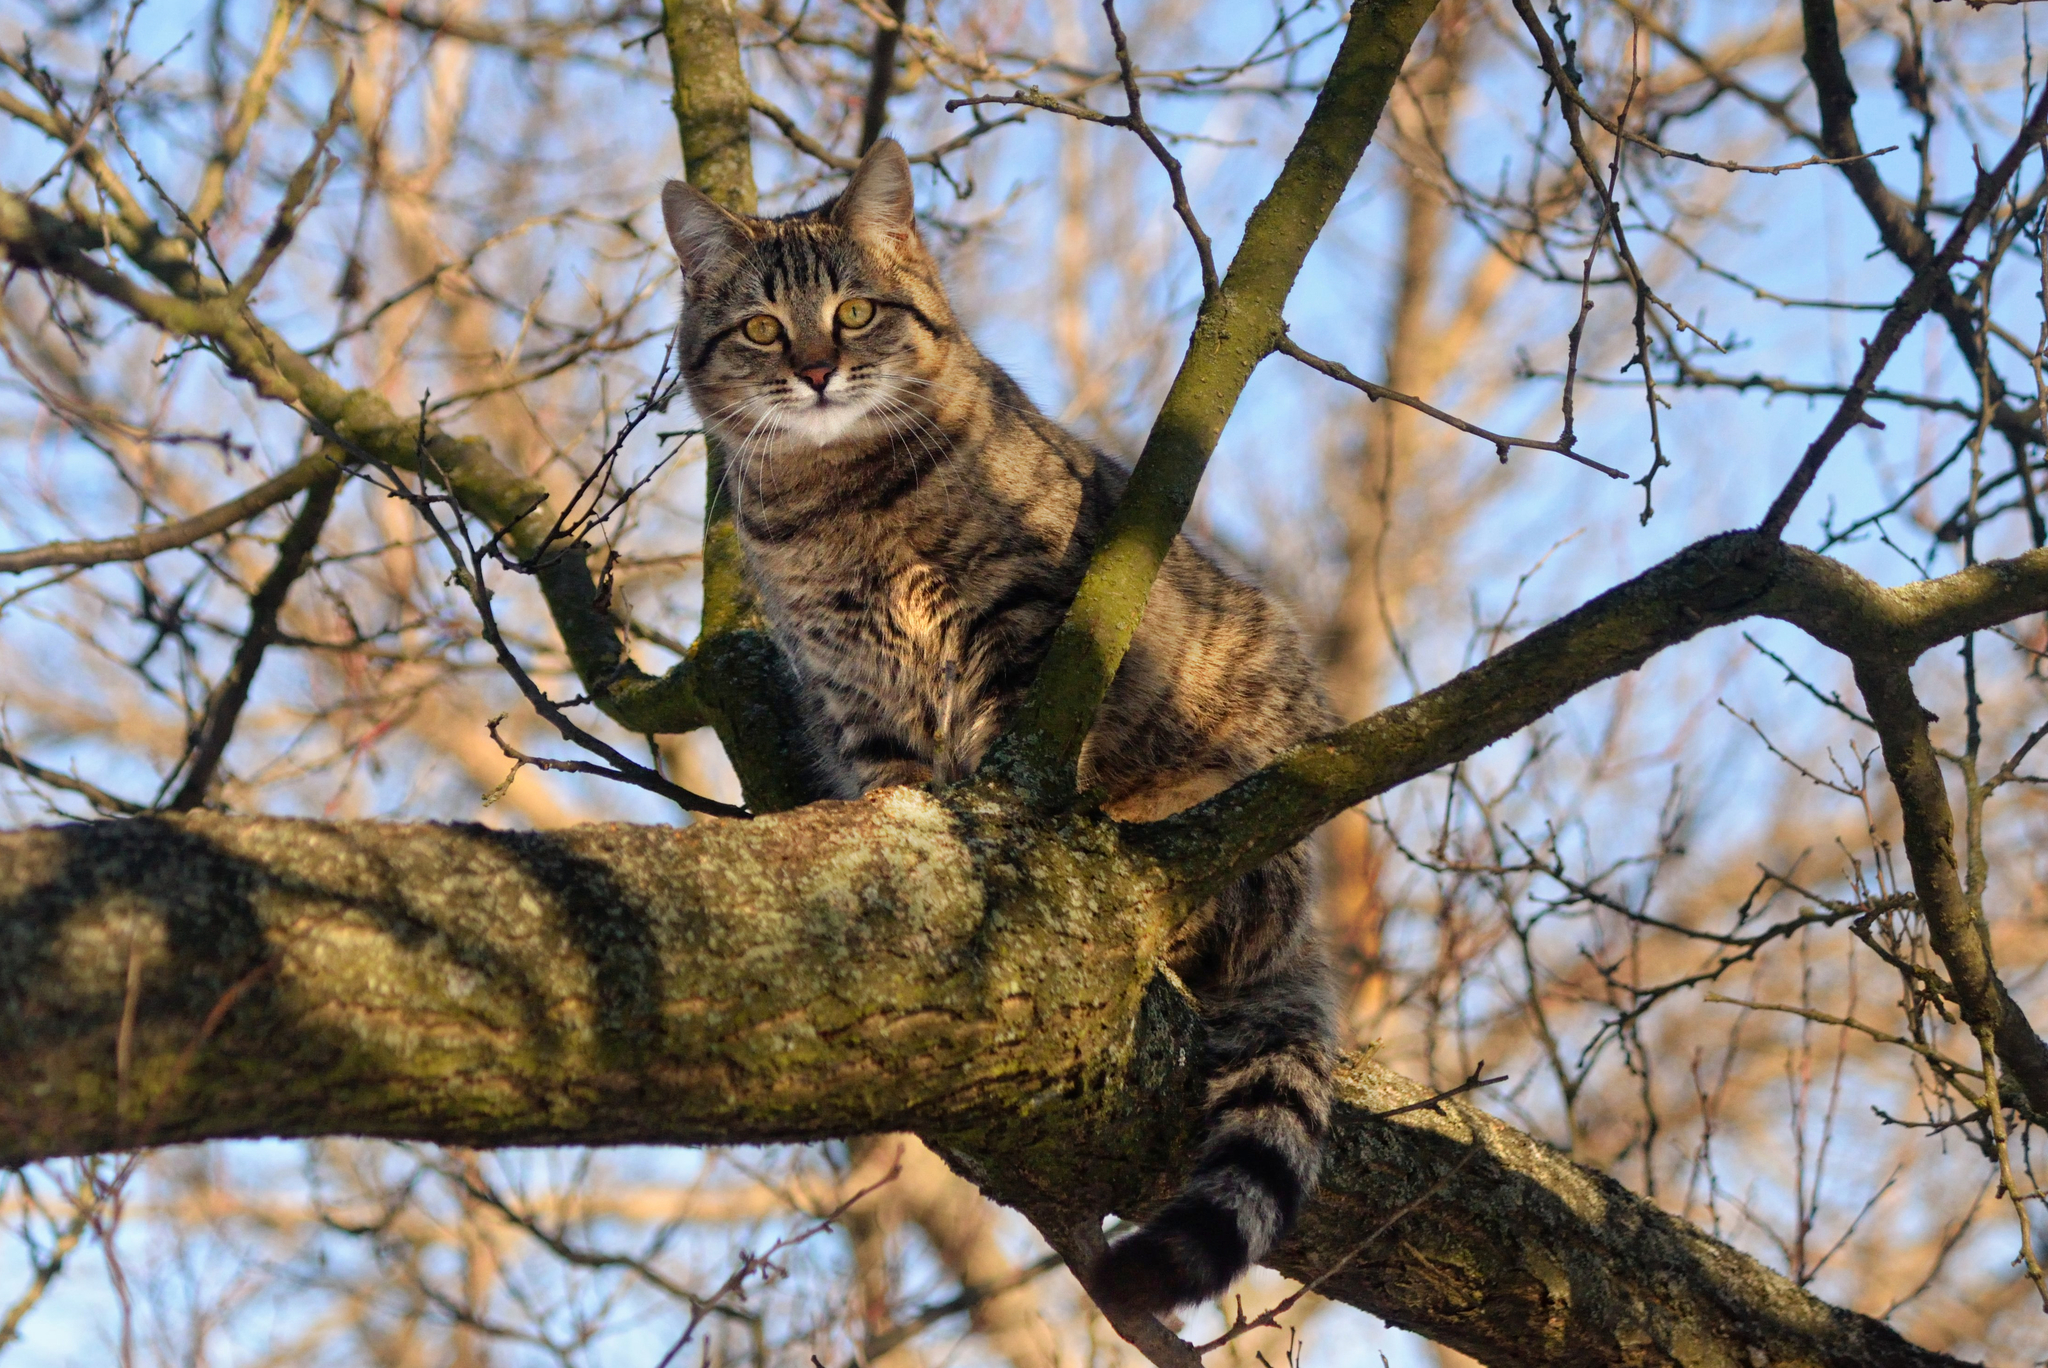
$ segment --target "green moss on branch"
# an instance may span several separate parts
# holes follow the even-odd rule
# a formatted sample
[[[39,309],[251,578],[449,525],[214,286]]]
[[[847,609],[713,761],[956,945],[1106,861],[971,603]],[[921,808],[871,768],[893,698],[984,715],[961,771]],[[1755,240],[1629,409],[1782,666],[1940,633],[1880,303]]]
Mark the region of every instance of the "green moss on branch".
[[[1708,629],[1758,615],[1786,621],[1853,659],[1903,665],[1942,641],[2048,608],[2048,551],[2040,550],[1894,589],[1884,588],[1841,563],[1758,532],[1737,532],[1706,539],[1553,622],[1450,681],[1326,736],[1303,743],[1231,788],[1180,815],[1133,830],[1132,839],[1192,882],[1212,886],[1254,868],[1341,811],[1507,738],[1590,687],[1638,667],[1657,653]]]
[[[740,780],[749,807],[758,812],[785,811],[817,797],[793,675],[771,637],[746,580],[724,472],[727,455],[717,441],[707,438],[706,513],[703,553],[703,609],[696,658],[696,697],[701,701]],[[687,181],[725,208],[752,215],[758,206],[750,148],[751,92],[742,66],[733,10],[719,0],[663,0],[663,28],[671,65],[672,97]]]
[[[998,1198],[1071,1225],[1108,1209],[1140,1211],[1170,1188],[1185,1158],[1196,1090],[1192,1007],[1153,967],[1177,916],[1161,873],[1104,822],[1030,817],[988,789],[933,795],[899,788],[864,802],[682,829],[598,825],[549,834],[189,815],[0,834],[0,1163],[150,1143],[264,1135],[360,1134],[481,1146],[536,1143],[735,1143],[916,1130]],[[1326,1285],[1329,1294],[1499,1364],[1938,1365],[1880,1325],[1826,1306],[1775,1274],[1536,1141],[1457,1103],[1380,1118],[1423,1094],[1385,1069],[1360,1062],[1344,1072],[1326,1185],[1276,1266],[1315,1277],[1417,1197],[1432,1194]]]
[[[537,578],[574,667],[594,699],[624,725],[641,732],[688,730],[704,724],[685,664],[674,678],[658,682],[625,657],[616,625],[600,607],[598,590],[579,545],[545,546],[553,522],[545,513],[546,489],[498,460],[483,439],[455,436],[416,415],[400,415],[380,394],[339,384],[230,296],[201,287],[197,275],[160,252],[160,240],[128,232],[120,242],[143,255],[138,262],[173,284],[173,293],[155,292],[89,255],[104,244],[94,226],[71,220],[0,189],[0,248],[13,264],[61,273],[171,335],[206,340],[233,374],[303,415],[316,431],[355,460],[416,474],[441,486],[524,557],[538,557]]]
[[[1297,274],[1360,162],[1411,45],[1437,0],[1363,0],[1354,7],[1330,74],[1272,189],[1254,210],[1219,290],[1204,303],[1182,361],[1119,506],[1111,517],[1066,619],[1059,628],[999,761],[1015,779],[1051,798],[1071,792],[1083,739],[1128,647],[1167,549],[1185,521],[1209,458],[1252,372],[1279,342],[1284,330],[1282,311]]]

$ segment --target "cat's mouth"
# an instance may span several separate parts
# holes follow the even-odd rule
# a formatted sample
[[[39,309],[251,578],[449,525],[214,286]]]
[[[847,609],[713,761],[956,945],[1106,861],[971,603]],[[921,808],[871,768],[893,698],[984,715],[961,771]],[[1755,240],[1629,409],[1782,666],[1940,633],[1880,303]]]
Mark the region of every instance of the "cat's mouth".
[[[799,443],[824,446],[848,437],[869,415],[870,406],[842,394],[819,393],[788,399],[776,414],[776,424],[788,438]]]

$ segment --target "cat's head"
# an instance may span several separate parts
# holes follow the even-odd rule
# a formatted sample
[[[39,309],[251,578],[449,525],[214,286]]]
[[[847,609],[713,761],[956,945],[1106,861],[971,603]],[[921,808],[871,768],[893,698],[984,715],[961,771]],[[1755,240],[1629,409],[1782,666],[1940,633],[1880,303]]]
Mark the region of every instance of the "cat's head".
[[[908,162],[898,143],[882,139],[867,153],[843,193],[819,208],[778,219],[743,218],[727,211],[687,184],[670,181],[661,196],[666,227],[684,270],[684,304],[678,353],[696,409],[714,433],[750,455],[814,452],[827,445],[885,442],[930,411],[957,328],[930,258],[917,232]]]

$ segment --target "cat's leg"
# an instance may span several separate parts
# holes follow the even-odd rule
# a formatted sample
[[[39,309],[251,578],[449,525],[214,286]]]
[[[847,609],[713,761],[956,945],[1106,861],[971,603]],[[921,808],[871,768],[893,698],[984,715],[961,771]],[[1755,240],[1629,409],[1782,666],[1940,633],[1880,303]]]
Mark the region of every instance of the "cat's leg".
[[[873,696],[851,689],[822,683],[815,692],[819,705],[813,712],[822,750],[831,757],[831,785],[834,796],[850,799],[882,788],[899,785],[920,786],[932,781],[931,758],[918,743],[904,735],[905,729]]]
[[[927,758],[919,755],[898,737],[882,728],[855,726],[841,728],[838,751],[843,766],[861,795],[889,786],[920,786],[932,781],[933,769]]]
[[[894,786],[925,786],[933,780],[933,771],[930,766],[911,762],[895,762],[863,768],[859,782],[859,791],[863,794]]]

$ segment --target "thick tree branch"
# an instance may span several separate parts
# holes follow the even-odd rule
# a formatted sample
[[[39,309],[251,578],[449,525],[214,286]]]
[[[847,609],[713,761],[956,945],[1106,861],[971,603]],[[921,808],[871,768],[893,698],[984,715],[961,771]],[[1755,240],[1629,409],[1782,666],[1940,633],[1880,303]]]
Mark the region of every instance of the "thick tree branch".
[[[469,827],[309,823],[198,814],[0,834],[0,1159],[215,1137],[352,1133],[471,1144],[782,1141],[913,1128],[998,1199],[1076,1223],[1105,1209],[1139,1210],[1170,1187],[1192,1114],[1191,1006],[1152,966],[1175,916],[1157,870],[1101,823],[1025,817],[971,789],[941,798],[899,788],[859,804],[824,804],[750,823],[510,834]],[[1275,1266],[1311,1278],[1357,1249],[1323,1291],[1499,1364],[1947,1365],[1873,1321],[1838,1310],[1548,1147],[1453,1101],[1382,1117],[1425,1094],[1382,1068],[1360,1061],[1343,1072],[1326,1187]],[[137,972],[127,1078],[115,1066],[132,964]],[[1439,1183],[1441,1190],[1362,1251],[1357,1241]]]
[[[1582,1168],[1551,1146],[1456,1100],[1418,1108],[1386,1122],[1374,1116],[1427,1100],[1430,1091],[1375,1064],[1354,1064],[1339,1073],[1334,1170],[1295,1237],[1270,1260],[1281,1273],[1308,1282],[1349,1254],[1355,1257],[1317,1290],[1498,1367],[1605,1365],[1869,1365],[1873,1368],[1957,1362],[1911,1345],[1879,1321],[1828,1305],[1607,1177]],[[1442,1191],[1361,1250],[1360,1239],[1440,1183]]]
[[[510,834],[475,827],[307,823],[198,814],[0,834],[0,1159],[222,1136],[353,1131],[493,1145],[638,1139],[677,1142],[801,1140],[919,1126],[955,1136],[1037,1126],[1015,1100],[1120,1068],[1149,970],[1174,919],[1155,869],[1118,855],[1113,828],[1092,821],[1036,822],[970,793],[948,802],[898,788],[859,804],[821,803],[768,821]],[[141,957],[127,1116],[114,1114],[113,1033],[123,1009],[129,955]],[[259,971],[201,1048],[202,1069],[182,1063],[225,993]]]
[[[751,91],[743,71],[733,8],[719,0],[664,0],[663,31],[671,62],[672,100],[688,182],[735,214],[753,215],[757,207],[749,118]]]
[[[1219,290],[1204,302],[1182,361],[1120,503],[1107,524],[1078,592],[996,763],[1027,788],[1054,799],[1072,791],[1081,744],[1136,628],[1153,580],[1191,507],[1207,461],[1251,373],[1285,336],[1282,311],[1297,274],[1364,154],[1406,55],[1437,0],[1362,0],[1354,8],[1329,76],[1272,189],[1254,210]]]

